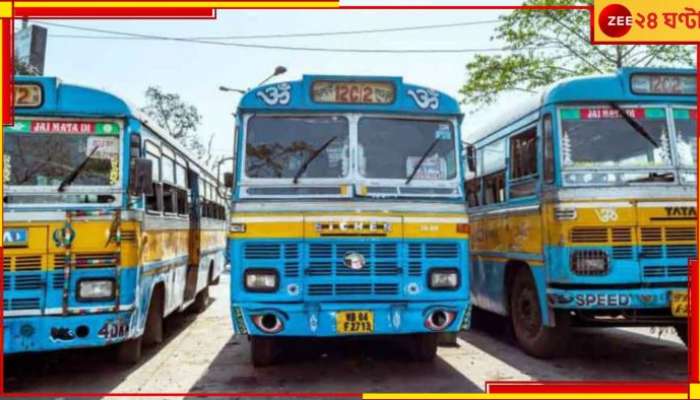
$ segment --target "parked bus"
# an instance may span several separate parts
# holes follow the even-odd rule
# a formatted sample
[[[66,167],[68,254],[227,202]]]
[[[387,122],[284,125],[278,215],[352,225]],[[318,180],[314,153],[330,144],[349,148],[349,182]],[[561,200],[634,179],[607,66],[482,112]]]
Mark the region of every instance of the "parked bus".
[[[163,338],[163,317],[191,306],[201,312],[207,304],[208,285],[217,281],[223,266],[226,235],[225,200],[217,196],[215,178],[171,137],[118,97],[104,91],[66,84],[50,77],[15,77],[15,124],[4,128],[3,179],[4,354],[45,351],[116,344],[118,359],[127,362],[137,362],[142,346],[161,342]]]
[[[527,353],[544,358],[556,354],[572,325],[593,326],[673,326],[683,341],[687,342],[687,282],[689,258],[696,258],[696,181],[697,123],[695,70],[673,69],[621,69],[616,74],[574,78],[555,83],[524,105],[505,111],[467,138],[474,145],[467,148],[469,168],[476,174],[465,183],[473,235],[471,241],[471,298],[474,306],[510,317],[517,341]]]
[[[304,76],[302,80],[268,85],[251,90],[242,99],[238,108],[235,154],[235,179],[226,179],[234,189],[229,235],[230,243],[232,316],[235,333],[251,337],[253,365],[273,363],[280,338],[345,337],[349,336],[400,335],[411,344],[410,349],[415,359],[433,359],[436,349],[436,333],[455,332],[469,323],[467,257],[469,228],[463,196],[460,127],[462,116],[455,100],[441,92],[405,83],[398,77]]]

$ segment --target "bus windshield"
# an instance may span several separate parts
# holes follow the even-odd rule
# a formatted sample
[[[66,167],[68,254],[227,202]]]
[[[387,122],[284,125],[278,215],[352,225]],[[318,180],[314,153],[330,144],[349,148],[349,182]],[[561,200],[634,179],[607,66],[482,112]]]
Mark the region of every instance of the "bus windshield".
[[[611,107],[589,107],[587,108],[569,108],[561,110],[562,128],[562,160],[565,168],[588,168],[592,169],[623,168],[657,168],[671,165],[671,153],[668,128],[665,108],[623,108],[629,118],[623,118],[620,112]]]
[[[455,138],[451,124],[446,121],[435,121],[383,118],[362,118],[359,122],[358,133],[359,155],[359,171],[361,176],[372,179],[386,179],[407,181],[413,175],[412,181],[445,181],[454,179],[457,175],[457,170]]]
[[[349,170],[348,139],[349,131],[347,119],[342,117],[286,117],[254,116],[248,121],[246,141],[245,173],[248,178],[281,178],[292,179],[299,175],[300,180],[312,178],[338,178],[347,177]]]
[[[3,156],[4,180],[5,185],[28,186],[57,186],[92,154],[73,181],[71,186],[112,186],[119,182],[119,138],[115,136],[100,136],[81,134],[11,132],[6,129],[4,136],[4,152]]]
[[[697,139],[696,135],[697,127],[697,111],[689,109],[674,109],[673,113],[676,131],[676,144],[678,155],[679,163],[681,167],[689,167],[693,168],[697,163]]]

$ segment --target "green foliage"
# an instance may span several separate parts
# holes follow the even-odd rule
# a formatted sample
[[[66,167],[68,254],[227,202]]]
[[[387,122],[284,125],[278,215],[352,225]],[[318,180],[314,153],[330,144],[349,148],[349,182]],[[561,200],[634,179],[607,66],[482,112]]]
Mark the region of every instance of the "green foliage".
[[[182,145],[191,150],[201,159],[206,153],[205,147],[201,142],[196,132],[197,128],[201,122],[201,116],[195,106],[185,103],[177,93],[167,93],[158,87],[149,87],[146,91],[146,95],[147,105],[141,109],[145,113],[168,132],[173,137],[179,141]]]
[[[15,57],[14,60],[14,75],[28,75],[35,76],[39,75],[38,71],[32,66],[20,60]]]
[[[679,46],[663,45],[653,46],[631,45],[622,46],[600,45],[594,46],[590,44],[590,18],[588,10],[553,10],[519,9],[501,18],[491,40],[503,44],[505,55],[478,55],[466,64],[467,81],[459,92],[464,96],[463,103],[479,107],[493,103],[499,93],[507,91],[519,91],[532,92],[536,89],[566,77],[611,72],[620,67],[633,66],[647,67],[658,66],[693,66],[695,62],[695,48],[691,46]],[[579,1],[573,0],[526,0],[524,4],[532,6],[566,6],[591,4],[592,0]]]

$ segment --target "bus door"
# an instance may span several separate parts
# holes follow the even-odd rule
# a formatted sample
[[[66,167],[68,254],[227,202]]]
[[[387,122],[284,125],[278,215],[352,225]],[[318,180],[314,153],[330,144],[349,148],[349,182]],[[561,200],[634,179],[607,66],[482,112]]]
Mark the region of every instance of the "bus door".
[[[184,300],[187,301],[193,299],[196,294],[197,285],[201,251],[201,206],[199,182],[199,177],[196,171],[190,169],[188,172],[188,178],[190,195],[188,249],[188,257],[187,276]]]

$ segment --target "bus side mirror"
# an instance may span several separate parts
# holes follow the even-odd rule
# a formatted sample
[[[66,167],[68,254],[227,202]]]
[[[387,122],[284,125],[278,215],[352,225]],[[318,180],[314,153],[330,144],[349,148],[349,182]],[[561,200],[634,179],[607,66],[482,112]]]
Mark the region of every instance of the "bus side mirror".
[[[233,188],[233,173],[229,172],[225,172],[223,176],[224,184],[225,187],[230,189]]]
[[[153,165],[151,160],[142,158],[135,159],[130,172],[131,177],[128,190],[130,195],[135,196],[139,196],[143,194],[149,196],[153,195],[153,190],[152,173]]]
[[[467,164],[469,172],[476,172],[476,153],[475,148],[473,145],[469,145],[466,150],[466,156]]]

